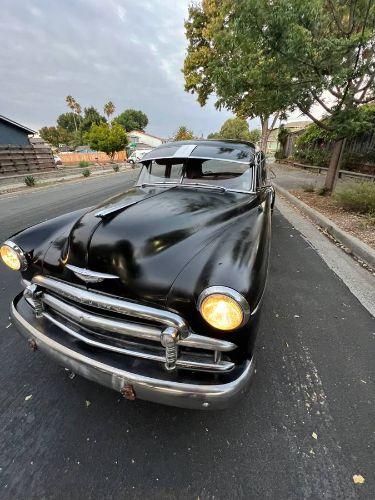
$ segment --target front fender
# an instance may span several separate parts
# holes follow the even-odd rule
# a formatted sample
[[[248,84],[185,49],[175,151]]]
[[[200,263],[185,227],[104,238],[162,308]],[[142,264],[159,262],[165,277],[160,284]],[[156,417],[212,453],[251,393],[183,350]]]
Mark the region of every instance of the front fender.
[[[30,264],[27,270],[22,273],[26,279],[30,279],[37,272],[42,272],[43,268],[43,258],[51,243],[57,239],[61,233],[70,228],[88,209],[86,208],[65,214],[29,227],[19,232],[8,238],[19,246],[23,250],[26,255],[27,259]]]
[[[188,321],[193,330],[198,331],[211,336],[233,341],[234,336],[242,346],[244,352],[250,353],[253,347],[258,314],[252,314],[247,324],[233,332],[223,332],[213,328],[204,321],[197,309],[198,296],[206,288],[212,286],[224,286],[232,288],[242,294],[248,302],[250,307],[250,313],[258,312],[266,284],[271,236],[271,196],[267,195],[262,203],[248,212],[234,219],[230,227],[217,238],[211,242],[188,263],[178,276],[170,289],[167,299],[168,308],[175,310]]]

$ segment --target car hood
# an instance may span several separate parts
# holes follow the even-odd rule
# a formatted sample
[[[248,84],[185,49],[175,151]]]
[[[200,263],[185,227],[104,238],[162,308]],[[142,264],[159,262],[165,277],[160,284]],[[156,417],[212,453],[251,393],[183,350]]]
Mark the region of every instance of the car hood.
[[[137,300],[147,301],[151,303],[165,304],[168,292],[176,278],[193,257],[231,225],[255,202],[255,197],[247,194],[222,192],[213,190],[176,187],[166,188],[148,188],[136,187],[88,211],[69,227],[51,244],[44,257],[44,273],[64,280],[79,283],[89,288]],[[116,279],[106,279],[98,283],[85,283],[70,270],[68,265],[88,269],[92,271],[114,275]],[[106,215],[98,217],[98,212]]]

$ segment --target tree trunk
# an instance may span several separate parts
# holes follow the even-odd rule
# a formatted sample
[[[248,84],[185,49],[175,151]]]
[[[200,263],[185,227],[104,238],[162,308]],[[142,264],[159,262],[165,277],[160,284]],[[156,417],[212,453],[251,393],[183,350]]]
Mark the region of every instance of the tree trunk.
[[[344,138],[334,143],[330,160],[329,166],[326,177],[324,187],[327,193],[327,194],[331,194],[334,190],[343,154],[345,148],[346,138]]]
[[[270,131],[269,131],[268,127],[269,121],[269,116],[265,117],[260,117],[261,123],[261,135],[260,148],[265,154],[267,150],[267,145]]]

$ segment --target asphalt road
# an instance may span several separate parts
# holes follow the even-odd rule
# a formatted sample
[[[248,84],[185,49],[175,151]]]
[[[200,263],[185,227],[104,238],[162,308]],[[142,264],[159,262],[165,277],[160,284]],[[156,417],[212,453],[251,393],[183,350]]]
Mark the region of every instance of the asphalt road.
[[[278,211],[274,215],[272,256],[258,343],[257,371],[250,392],[240,405],[222,412],[199,412],[160,406],[142,401],[128,402],[114,392],[78,377],[70,381],[62,369],[41,354],[31,352],[8,321],[9,302],[20,288],[17,274],[0,267],[0,499],[41,498],[273,498],[277,499],[324,498],[374,498],[374,360],[375,324],[371,316],[305,240]],[[128,186],[130,173],[114,175],[27,193],[0,197],[0,241],[26,226],[71,210],[91,205]],[[366,479],[363,485],[353,484],[353,474],[360,474]]]

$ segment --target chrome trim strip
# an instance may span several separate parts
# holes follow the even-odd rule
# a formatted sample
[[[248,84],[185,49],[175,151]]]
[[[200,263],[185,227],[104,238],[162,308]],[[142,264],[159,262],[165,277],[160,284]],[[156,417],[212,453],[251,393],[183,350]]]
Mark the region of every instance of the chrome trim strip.
[[[131,356],[153,361],[157,361],[163,363],[165,362],[165,356],[161,356],[134,350],[113,346],[112,345],[90,339],[71,329],[57,320],[47,312],[43,312],[42,316],[47,319],[56,326],[75,338],[83,342],[88,345],[117,353]],[[201,371],[219,372],[228,371],[234,367],[234,362],[220,361],[220,363],[213,363],[185,360],[178,358],[176,361],[177,368],[190,369]]]
[[[182,157],[189,157],[193,151],[197,146],[197,144],[187,144],[189,145],[184,145],[179,147],[175,152],[173,155],[173,157],[181,158]]]
[[[20,267],[19,271],[24,271],[26,270],[28,266],[28,262],[26,256],[24,252],[17,244],[10,240],[6,240],[1,246],[7,246],[9,247],[16,252],[20,260]]]
[[[153,320],[161,323],[165,325],[177,328],[180,332],[181,338],[186,338],[189,333],[188,327],[185,321],[178,315],[169,311],[155,308],[148,306],[126,301],[94,292],[88,291],[83,289],[79,289],[79,294],[77,287],[40,275],[33,276],[32,282],[57,293],[77,303],[83,304],[103,310],[108,310],[137,317],[148,320]]]
[[[84,268],[80,268],[76,266],[70,264],[66,264],[65,267],[72,271],[77,277],[88,283],[95,283],[104,281],[106,279],[119,279],[118,276],[106,273],[101,273]]]
[[[192,156],[183,156],[179,157],[182,159],[186,159],[190,158],[195,159],[214,160],[244,164],[250,164],[250,161],[254,159],[253,158],[249,158],[245,161],[230,159],[220,158],[214,157]],[[167,156],[166,155],[160,156],[154,156],[146,158],[142,158],[139,163],[145,163],[149,161],[157,160],[162,159],[168,159],[177,158],[174,154],[173,155]]]
[[[47,293],[43,293],[42,302],[68,319],[81,325],[93,328],[101,328],[109,332],[114,332],[137,338],[160,342],[163,328],[159,328],[148,325],[137,324],[130,322],[102,317],[76,308]],[[228,352],[235,349],[236,345],[230,342],[194,334],[190,334],[186,339],[178,341],[178,345],[201,349]]]
[[[11,315],[14,322],[21,335],[27,339],[31,338],[35,340],[38,348],[54,359],[61,365],[84,377],[120,392],[126,384],[130,384],[133,388],[137,398],[174,406],[196,409],[225,409],[239,399],[249,385],[255,368],[254,358],[247,361],[242,372],[237,379],[225,384],[200,384],[198,378],[196,383],[181,383],[173,381],[157,379],[119,369],[93,359],[66,347],[48,337],[23,318],[18,312],[12,301],[11,310]]]
[[[250,308],[248,303],[244,296],[235,290],[229,287],[221,286],[212,286],[207,288],[202,291],[198,298],[197,306],[199,313],[200,311],[201,305],[204,299],[209,296],[215,294],[219,294],[227,296],[234,300],[240,305],[243,312],[243,319],[241,324],[236,328],[239,328],[245,324],[246,324],[250,316]]]

